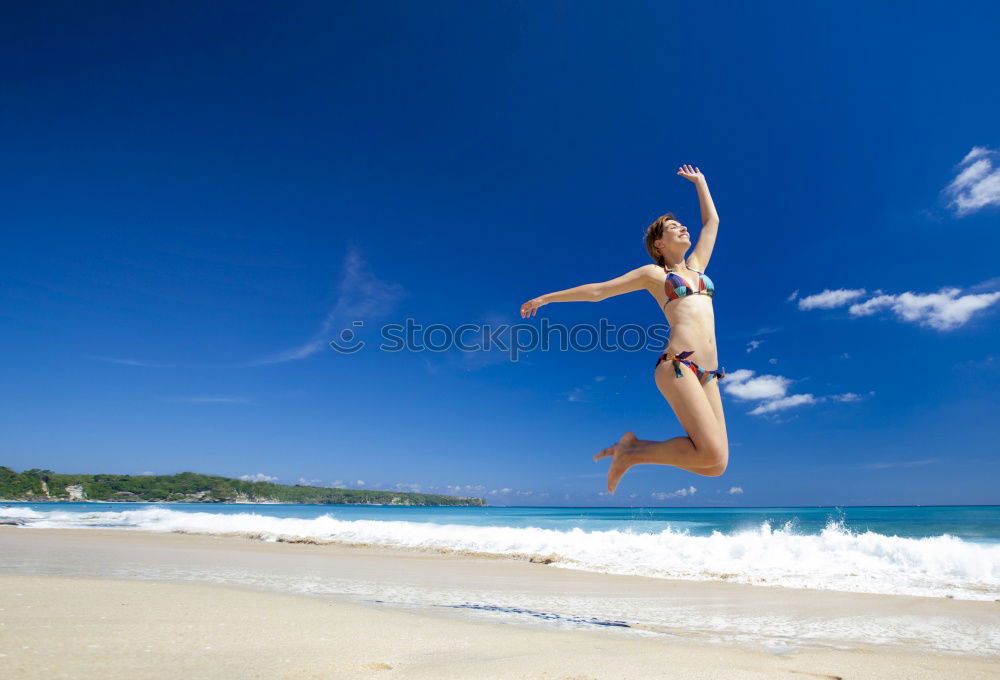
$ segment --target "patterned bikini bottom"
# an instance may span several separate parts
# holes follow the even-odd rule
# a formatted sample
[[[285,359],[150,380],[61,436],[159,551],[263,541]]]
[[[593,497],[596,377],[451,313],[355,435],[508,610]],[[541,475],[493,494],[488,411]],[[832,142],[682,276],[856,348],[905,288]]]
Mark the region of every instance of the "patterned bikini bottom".
[[[659,357],[656,363],[656,367],[664,361],[672,361],[676,378],[682,378],[683,374],[679,365],[684,364],[693,370],[699,381],[703,385],[708,383],[714,378],[721,380],[725,375],[725,370],[721,368],[714,370],[707,370],[703,369],[695,362],[686,359],[694,353],[693,351],[685,351],[678,354],[674,354],[667,352],[663,352]]]

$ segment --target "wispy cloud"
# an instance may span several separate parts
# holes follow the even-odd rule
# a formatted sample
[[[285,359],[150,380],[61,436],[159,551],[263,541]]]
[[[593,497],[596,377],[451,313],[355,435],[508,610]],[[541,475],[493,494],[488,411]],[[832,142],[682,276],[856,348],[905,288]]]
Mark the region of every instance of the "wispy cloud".
[[[820,293],[804,297],[798,300],[798,308],[801,310],[828,309],[839,307],[847,304],[865,295],[866,289],[826,289]]]
[[[749,353],[757,349],[762,343],[758,340],[752,340],[747,343],[746,352]]]
[[[187,396],[183,397],[176,397],[168,398],[167,401],[178,403],[205,404],[238,404],[249,403],[249,399],[241,396]]]
[[[574,389],[565,395],[569,402],[590,402],[595,396],[595,389],[593,385],[584,385]],[[602,383],[606,381],[606,376],[594,376],[594,382],[598,384]]]
[[[494,497],[507,498],[511,497],[516,498],[520,497],[541,498],[545,498],[551,495],[547,492],[537,492],[533,490],[520,490],[507,487],[497,489],[491,489],[482,495]],[[470,490],[480,494],[483,490],[483,486],[477,485]]]
[[[1000,300],[1000,292],[960,295],[961,290],[957,288],[946,288],[937,293],[920,294],[907,292],[896,295],[878,295],[866,301],[852,305],[848,311],[854,317],[869,316],[883,310],[890,310],[901,320],[944,331],[956,329],[969,321],[973,314],[990,306]]]
[[[960,163],[960,165],[964,165],[976,159],[989,154],[990,150],[986,147],[974,146],[965,156]]]
[[[862,465],[857,469],[881,469],[904,468],[920,467],[936,463],[939,459],[929,458],[925,459],[902,461],[876,462]]]
[[[91,356],[90,359],[97,361],[119,365],[140,367],[167,368],[173,367],[173,364],[168,364],[135,359],[100,356]]]
[[[859,401],[863,398],[859,394],[851,392],[847,392],[841,394],[831,395],[831,399],[835,401],[847,403],[848,402],[854,402]]]
[[[337,300],[312,338],[304,343],[255,362],[259,365],[287,362],[307,358],[327,347],[334,335],[351,328],[353,321],[368,321],[385,315],[404,293],[402,286],[380,280],[370,270],[358,250],[351,246],[343,260],[341,277],[337,289]]]
[[[486,487],[483,485],[471,485],[467,484],[465,485],[446,485],[445,487],[448,492],[453,494],[464,493],[473,493],[486,491]]]
[[[240,476],[239,479],[243,481],[260,482],[273,482],[278,481],[279,477],[267,475],[263,473],[257,473],[251,475],[249,474]]]
[[[743,488],[739,486],[733,486],[726,492],[730,495],[739,495],[743,494]]]
[[[949,206],[957,216],[961,217],[978,211],[989,206],[1000,206],[1000,168],[994,167],[993,162],[998,156],[999,151],[975,145],[966,155],[958,165],[958,173],[944,191],[949,200]]]
[[[682,488],[672,492],[653,492],[651,496],[659,500],[664,500],[672,498],[685,497],[693,496],[697,491],[696,487],[692,486],[686,488]]]

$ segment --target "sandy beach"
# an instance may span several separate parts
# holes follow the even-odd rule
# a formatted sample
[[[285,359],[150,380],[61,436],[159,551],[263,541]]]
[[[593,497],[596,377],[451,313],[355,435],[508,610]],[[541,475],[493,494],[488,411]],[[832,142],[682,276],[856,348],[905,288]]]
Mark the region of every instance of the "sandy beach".
[[[9,678],[232,678],[476,677],[481,678],[996,678],[1000,660],[989,653],[933,650],[920,640],[878,643],[879,627],[902,621],[942,623],[981,646],[1000,623],[1000,603],[869,595],[666,580],[588,573],[517,560],[353,546],[271,543],[244,538],[107,530],[0,528],[0,662]],[[716,620],[780,620],[777,634],[754,637],[726,625],[681,627],[645,626],[629,612],[674,606],[709,611]],[[625,614],[618,619],[581,615],[581,608],[603,613],[610,607]],[[543,611],[519,606],[527,602],[552,604]],[[817,621],[840,623],[824,629]]]

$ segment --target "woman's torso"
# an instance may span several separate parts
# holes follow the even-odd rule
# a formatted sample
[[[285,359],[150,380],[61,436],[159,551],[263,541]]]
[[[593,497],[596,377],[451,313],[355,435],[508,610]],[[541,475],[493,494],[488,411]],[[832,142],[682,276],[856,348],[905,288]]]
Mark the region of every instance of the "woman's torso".
[[[714,314],[711,286],[706,286],[701,275],[693,269],[679,268],[671,272],[659,267],[659,284],[652,292],[665,316],[670,327],[669,341],[665,350],[674,353],[691,350],[695,353],[690,359],[707,369],[713,369],[718,367],[718,356],[715,337]],[[674,290],[678,282],[686,283],[687,291],[678,297],[676,291],[673,296],[666,289]]]

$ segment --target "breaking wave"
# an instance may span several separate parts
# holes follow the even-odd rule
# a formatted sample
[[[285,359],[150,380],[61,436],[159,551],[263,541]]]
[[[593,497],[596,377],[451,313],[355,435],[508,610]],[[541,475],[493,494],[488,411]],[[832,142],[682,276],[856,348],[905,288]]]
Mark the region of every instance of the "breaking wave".
[[[900,594],[986,600],[1000,598],[1000,544],[967,542],[947,534],[917,539],[850,530],[833,520],[818,534],[799,533],[791,523],[776,529],[767,521],[753,528],[701,536],[668,525],[661,531],[643,533],[616,529],[587,531],[577,528],[563,530],[528,527],[480,526],[426,522],[337,519],[332,513],[309,519],[275,517],[252,513],[184,512],[158,507],[119,511],[73,512],[11,507],[0,508],[0,524],[17,524],[27,528],[110,528],[151,531],[244,536],[262,540],[373,545],[392,548],[458,552],[543,561],[557,567],[623,575],[888,594]]]

